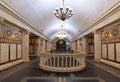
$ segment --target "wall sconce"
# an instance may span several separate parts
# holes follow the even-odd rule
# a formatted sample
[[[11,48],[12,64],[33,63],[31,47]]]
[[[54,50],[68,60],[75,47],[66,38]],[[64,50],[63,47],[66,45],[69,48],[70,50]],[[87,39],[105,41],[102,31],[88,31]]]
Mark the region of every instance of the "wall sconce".
[[[11,31],[7,31],[7,35],[11,36],[9,35],[11,35]]]
[[[19,33],[12,33],[11,31],[7,31],[7,35],[12,39],[14,39],[18,37],[19,37]]]
[[[19,33],[17,33],[16,32],[15,37],[19,37]]]
[[[117,35],[119,33],[119,29],[114,29],[113,31],[113,35]]]
[[[106,31],[105,36],[106,37],[108,37],[108,33]]]
[[[109,37],[112,37],[112,34],[110,32]]]
[[[10,37],[10,38],[14,39],[15,38],[15,34],[11,34]]]

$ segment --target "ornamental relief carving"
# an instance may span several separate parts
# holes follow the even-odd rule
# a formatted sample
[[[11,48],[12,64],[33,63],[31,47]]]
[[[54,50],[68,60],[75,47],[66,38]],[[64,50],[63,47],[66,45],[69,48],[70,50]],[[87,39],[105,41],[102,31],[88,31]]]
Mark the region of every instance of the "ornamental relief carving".
[[[11,43],[21,43],[22,41],[22,33],[18,30],[14,28],[8,26],[0,23],[0,42]]]
[[[116,23],[118,24],[112,25],[113,26],[109,27],[108,28],[103,30],[102,33],[102,43],[106,43],[115,42],[120,42],[120,23]]]

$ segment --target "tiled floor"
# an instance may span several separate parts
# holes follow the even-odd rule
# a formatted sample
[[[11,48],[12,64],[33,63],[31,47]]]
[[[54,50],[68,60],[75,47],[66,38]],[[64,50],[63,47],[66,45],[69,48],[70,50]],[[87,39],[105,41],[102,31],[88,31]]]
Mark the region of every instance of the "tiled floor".
[[[0,82],[120,82],[120,70],[110,67],[100,63],[95,63],[91,60],[94,58],[86,58],[87,68],[85,70],[73,73],[59,73],[47,72],[40,69],[39,68],[38,63],[39,65],[39,58],[32,58],[30,62],[31,63],[26,63],[20,64],[11,68],[0,72]],[[101,66],[103,67],[100,67]]]

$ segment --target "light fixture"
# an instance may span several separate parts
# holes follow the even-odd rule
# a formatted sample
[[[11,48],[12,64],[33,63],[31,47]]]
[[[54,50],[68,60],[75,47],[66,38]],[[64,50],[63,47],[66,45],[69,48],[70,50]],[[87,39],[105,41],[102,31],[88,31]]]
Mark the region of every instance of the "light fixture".
[[[7,32],[8,37],[12,39],[18,38],[19,37],[19,33],[15,33],[9,30]]]
[[[65,38],[66,37],[66,33],[64,32],[59,32],[57,35],[58,38]]]
[[[73,14],[73,10],[72,9],[68,7],[64,8],[64,0],[62,0],[63,4],[63,5],[58,8],[55,9],[54,13],[57,18],[62,20],[63,21],[70,18]]]

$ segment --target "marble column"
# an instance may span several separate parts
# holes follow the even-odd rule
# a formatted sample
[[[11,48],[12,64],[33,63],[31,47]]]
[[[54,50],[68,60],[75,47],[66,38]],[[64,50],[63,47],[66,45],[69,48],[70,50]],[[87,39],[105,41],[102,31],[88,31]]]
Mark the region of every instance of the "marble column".
[[[44,38],[43,45],[44,43],[43,48],[44,46],[43,52],[47,51],[46,50],[46,40]]]
[[[52,50],[52,46],[50,41],[49,44],[49,50]]]
[[[87,37],[83,37],[82,39],[83,43],[83,52],[87,53],[86,54],[87,56],[88,52],[87,47],[88,46]]]
[[[78,38],[77,43],[77,52],[80,52],[80,40]]]
[[[101,54],[101,32],[99,32],[95,31],[94,34],[94,42],[95,52],[94,57],[94,61],[99,62],[100,62]]]
[[[49,45],[49,50],[51,50],[51,42],[47,43],[49,44],[48,47]]]
[[[41,45],[42,43],[41,48],[41,52],[45,52],[45,39],[41,38],[41,43],[42,41]]]
[[[48,42],[49,41],[45,40],[45,51],[48,51]]]
[[[73,50],[75,50],[75,41],[73,41]]]
[[[73,41],[71,46],[72,46],[71,50],[74,50],[74,41]]]
[[[41,50],[40,51],[41,47],[40,44],[41,40],[40,42],[41,37],[38,37],[37,40],[37,56],[40,56],[40,52]]]
[[[83,52],[83,41],[81,37],[79,41],[80,47],[79,46],[81,52],[82,50]]]
[[[29,36],[30,32],[26,31],[28,32],[23,32],[22,47],[23,47],[22,50],[23,58],[23,62],[29,62],[30,61],[29,58]]]

